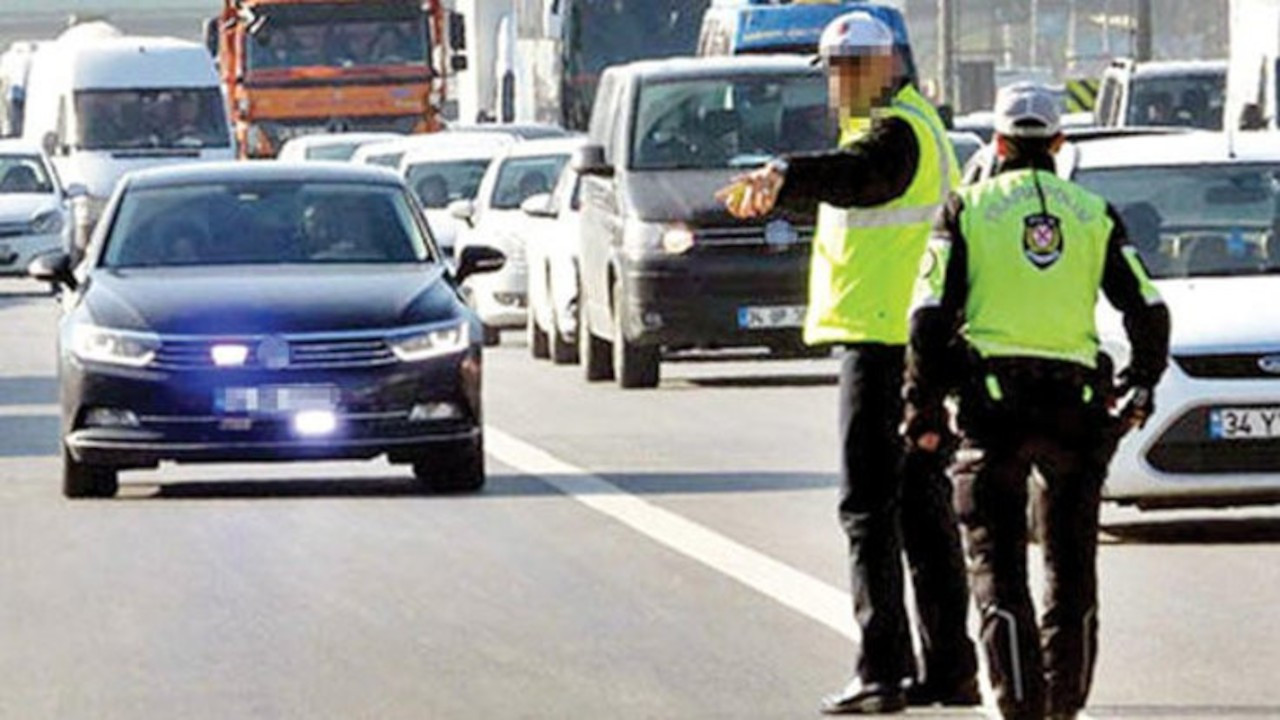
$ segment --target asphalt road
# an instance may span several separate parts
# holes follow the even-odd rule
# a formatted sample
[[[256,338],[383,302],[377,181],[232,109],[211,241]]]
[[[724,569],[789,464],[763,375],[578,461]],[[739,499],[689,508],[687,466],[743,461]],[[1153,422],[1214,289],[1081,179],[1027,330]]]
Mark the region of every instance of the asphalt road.
[[[70,503],[60,496],[53,339],[56,306],[32,284],[0,280],[0,718],[812,718],[819,696],[839,686],[850,668],[851,648],[842,540],[835,519],[834,362],[671,363],[656,391],[630,392],[582,383],[576,369],[534,364],[515,335],[485,357],[490,484],[482,495],[443,498],[413,494],[404,471],[381,463],[173,467],[124,475],[121,498]],[[1108,507],[1102,553],[1102,653],[1090,716],[1097,718],[1280,718],[1280,513],[1273,509],[1149,515]],[[932,711],[916,717],[980,717],[980,713]]]

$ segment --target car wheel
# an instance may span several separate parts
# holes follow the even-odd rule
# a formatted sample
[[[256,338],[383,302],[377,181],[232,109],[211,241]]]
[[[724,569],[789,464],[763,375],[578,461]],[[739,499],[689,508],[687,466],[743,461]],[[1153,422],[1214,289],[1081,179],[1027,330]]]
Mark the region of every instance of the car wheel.
[[[485,459],[482,439],[456,446],[434,450],[424,455],[413,463],[413,474],[420,485],[431,492],[446,493],[456,493],[475,492],[483,488],[486,480],[485,469]]]
[[[550,357],[548,333],[540,328],[536,319],[534,310],[530,309],[526,325],[526,333],[530,354],[535,359],[546,359]]]
[[[549,350],[552,362],[557,365],[571,365],[578,362],[578,349],[575,343],[568,340],[555,322],[555,315],[553,311],[552,318],[552,327],[548,329],[549,345]]]
[[[483,342],[485,347],[495,347],[500,345],[501,341],[501,334],[498,328],[485,324],[483,331]]]
[[[655,388],[659,383],[660,349],[657,345],[639,345],[628,340],[625,336],[623,325],[622,291],[621,284],[616,280],[613,289],[613,311],[614,324],[613,357],[614,375],[622,388],[633,389]]]
[[[590,327],[588,316],[586,295],[580,289],[578,309],[579,319],[578,328],[580,361],[583,367],[585,379],[590,382],[606,381],[614,378],[608,342],[594,336]]]
[[[75,460],[67,449],[63,448],[63,495],[68,498],[109,498],[114,496],[118,489],[118,473],[115,468],[85,464]]]

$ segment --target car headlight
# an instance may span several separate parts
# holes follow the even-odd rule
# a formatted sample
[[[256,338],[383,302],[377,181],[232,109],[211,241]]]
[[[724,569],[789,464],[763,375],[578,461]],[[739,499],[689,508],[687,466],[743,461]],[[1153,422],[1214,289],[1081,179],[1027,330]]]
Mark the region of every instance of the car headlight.
[[[56,210],[49,210],[36,216],[32,222],[31,227],[33,234],[42,235],[59,233],[63,230],[64,224],[62,213]]]
[[[160,345],[159,338],[153,334],[109,329],[81,323],[73,328],[71,339],[71,350],[76,357],[84,361],[139,367],[147,366],[153,359]]]
[[[389,339],[389,343],[393,351],[399,359],[405,362],[415,362],[459,352],[467,349],[470,344],[469,324],[464,321],[454,325],[431,328],[395,337]]]
[[[628,222],[625,228],[623,239],[623,251],[633,255],[660,252],[671,254],[683,254],[694,246],[694,234],[687,227],[641,222]]]

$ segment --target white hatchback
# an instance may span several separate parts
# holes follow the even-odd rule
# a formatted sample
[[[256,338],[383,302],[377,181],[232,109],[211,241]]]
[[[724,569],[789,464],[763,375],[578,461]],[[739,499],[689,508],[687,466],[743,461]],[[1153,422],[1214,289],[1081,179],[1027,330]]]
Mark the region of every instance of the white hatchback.
[[[475,200],[459,200],[450,205],[450,213],[460,221],[456,252],[472,244],[495,247],[506,253],[507,263],[500,271],[470,280],[466,285],[469,299],[485,324],[487,342],[495,345],[499,340],[498,330],[506,328],[524,328],[527,322],[528,286],[524,231],[528,218],[520,207],[530,197],[549,192],[568,162],[570,154],[582,143],[577,137],[526,141],[512,145],[489,166]]]
[[[26,275],[28,266],[35,257],[54,252],[64,252],[70,249],[72,227],[70,205],[71,195],[82,196],[86,193],[84,186],[73,186],[69,192],[63,190],[53,169],[41,150],[19,140],[0,140],[0,276]]]
[[[536,195],[527,199],[521,208],[528,217],[524,230],[528,271],[529,314],[527,328],[530,351],[533,357],[540,359],[549,358],[556,364],[572,364],[578,361],[577,338],[577,323],[580,283],[578,271],[581,210],[580,201],[581,177],[570,165],[566,165],[551,193]],[[583,138],[578,143],[585,144],[587,139]]]
[[[1113,463],[1106,490],[1108,499],[1141,507],[1228,506],[1280,501],[1280,137],[1260,134],[1197,133],[1095,140],[1066,146],[1057,159],[1059,173],[1102,195],[1117,209],[1172,313],[1171,365],[1156,391],[1157,411],[1143,430],[1126,436]],[[1129,355],[1119,317],[1107,307],[1100,311],[1099,327],[1105,348],[1123,368]]]

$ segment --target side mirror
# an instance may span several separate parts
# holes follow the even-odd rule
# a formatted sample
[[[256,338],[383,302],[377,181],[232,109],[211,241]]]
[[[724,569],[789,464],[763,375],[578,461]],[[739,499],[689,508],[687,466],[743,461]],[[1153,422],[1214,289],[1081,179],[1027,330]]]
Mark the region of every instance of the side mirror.
[[[454,201],[446,207],[450,216],[471,226],[473,222],[475,214],[475,205],[473,200],[464,199]]]
[[[1242,130],[1261,130],[1266,128],[1266,119],[1259,104],[1255,103],[1247,103],[1242,108],[1238,126]]]
[[[468,59],[466,55],[460,54],[455,54],[450,57],[450,69],[455,72],[461,72],[468,69]]]
[[[75,199],[89,196],[89,189],[85,184],[79,183],[74,183],[67,186],[64,190],[65,197],[69,199]]]
[[[458,257],[457,268],[454,274],[456,281],[460,283],[469,277],[474,275],[495,272],[505,266],[506,258],[504,253],[492,247],[481,245],[470,245],[461,249]]]
[[[466,50],[466,26],[465,17],[462,13],[455,11],[451,11],[448,16],[448,27],[447,29],[450,49],[456,52]]]
[[[552,204],[552,199],[550,193],[541,193],[529,197],[520,206],[521,210],[527,215],[538,218],[554,218],[558,215]]]
[[[590,144],[577,149],[574,153],[571,160],[571,168],[580,175],[591,175],[607,177],[613,177],[614,169],[606,160],[603,145]]]
[[[47,156],[52,157],[59,154],[60,147],[58,135],[54,131],[49,131],[44,134],[41,139],[41,145],[44,152]]]
[[[220,29],[219,18],[215,17],[206,19],[203,26],[203,32],[205,44],[210,56],[216,59],[218,57],[219,41],[219,31]]]
[[[60,252],[37,256],[29,265],[27,269],[28,276],[38,281],[54,284],[60,284],[74,290],[78,284],[72,272],[72,260],[69,254]]]

